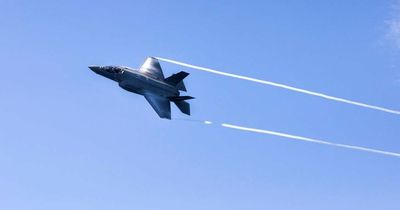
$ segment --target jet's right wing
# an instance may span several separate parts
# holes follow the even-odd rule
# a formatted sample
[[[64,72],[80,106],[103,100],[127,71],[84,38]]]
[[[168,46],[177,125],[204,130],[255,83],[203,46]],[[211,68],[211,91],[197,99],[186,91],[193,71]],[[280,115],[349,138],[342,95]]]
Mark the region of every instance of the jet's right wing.
[[[164,80],[164,76],[159,62],[158,59],[157,59],[153,57],[148,57],[145,61],[143,65],[140,67],[139,72],[140,72],[148,76],[158,80]]]
[[[171,119],[171,113],[170,104],[170,100],[167,98],[159,96],[154,94],[148,93],[144,93],[144,96],[146,99],[150,104],[155,111],[156,111],[160,118],[162,118]]]

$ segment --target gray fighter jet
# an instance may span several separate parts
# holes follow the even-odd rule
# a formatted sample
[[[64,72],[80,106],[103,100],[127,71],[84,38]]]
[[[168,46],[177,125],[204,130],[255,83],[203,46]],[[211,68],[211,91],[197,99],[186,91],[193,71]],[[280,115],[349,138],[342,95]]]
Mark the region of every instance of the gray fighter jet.
[[[190,74],[183,71],[174,74],[167,78],[164,77],[159,61],[156,58],[148,57],[142,66],[138,69],[134,69],[122,66],[89,66],[90,69],[96,73],[114,81],[118,82],[119,86],[124,89],[131,92],[143,95],[160,117],[167,119],[171,119],[171,115],[170,102],[174,102],[181,112],[190,116],[190,104],[185,101],[194,98],[190,96],[180,96],[180,91],[187,91],[183,81],[183,79]]]

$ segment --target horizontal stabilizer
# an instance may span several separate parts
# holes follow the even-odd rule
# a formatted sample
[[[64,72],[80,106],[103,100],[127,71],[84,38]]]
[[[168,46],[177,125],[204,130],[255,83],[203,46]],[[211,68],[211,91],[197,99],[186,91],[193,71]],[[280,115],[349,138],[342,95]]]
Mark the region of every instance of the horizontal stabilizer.
[[[178,108],[179,108],[181,112],[185,114],[190,115],[190,104],[185,101],[174,101],[174,102]]]
[[[174,102],[179,101],[181,101],[193,99],[195,98],[191,96],[176,96],[174,97],[168,97],[169,100]]]

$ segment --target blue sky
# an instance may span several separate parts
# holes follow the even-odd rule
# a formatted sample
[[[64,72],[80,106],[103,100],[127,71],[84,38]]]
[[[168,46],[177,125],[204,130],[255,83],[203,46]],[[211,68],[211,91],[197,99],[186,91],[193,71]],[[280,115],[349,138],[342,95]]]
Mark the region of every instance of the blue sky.
[[[294,141],[272,136],[261,135],[183,121],[160,120],[142,97],[123,91],[114,83],[98,76],[86,68],[90,64],[140,66],[147,56],[157,56],[175,59],[220,70],[269,80],[394,109],[400,109],[399,12],[396,8],[397,1],[236,1],[189,2],[185,1],[33,1],[6,0],[0,4],[0,59],[2,66],[0,81],[0,209],[16,210],[27,209],[49,210],[56,209],[120,209],[300,209],[398,209],[400,197],[400,163],[398,158]],[[398,116],[321,99],[284,90],[197,71],[162,62],[165,75],[184,70],[192,73],[186,80],[190,95],[197,97],[192,102],[193,119],[205,119],[273,130],[349,144],[400,152]],[[173,116],[185,118],[174,106]]]

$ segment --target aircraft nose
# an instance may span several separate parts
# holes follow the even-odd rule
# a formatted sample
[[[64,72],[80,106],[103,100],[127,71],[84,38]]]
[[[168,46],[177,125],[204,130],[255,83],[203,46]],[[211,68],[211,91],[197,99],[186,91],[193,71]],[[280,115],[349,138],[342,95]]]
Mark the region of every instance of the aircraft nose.
[[[98,72],[100,70],[100,66],[93,65],[89,65],[91,66],[88,66],[88,68],[95,72]]]

